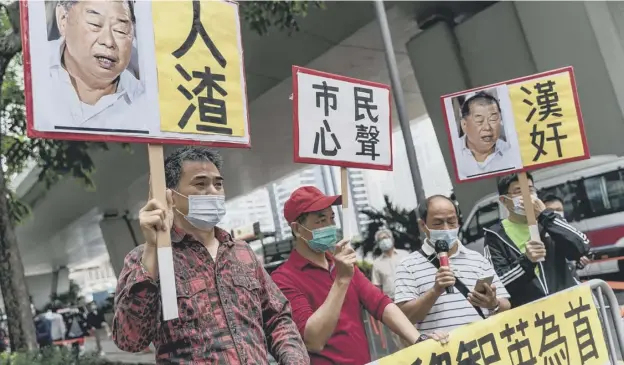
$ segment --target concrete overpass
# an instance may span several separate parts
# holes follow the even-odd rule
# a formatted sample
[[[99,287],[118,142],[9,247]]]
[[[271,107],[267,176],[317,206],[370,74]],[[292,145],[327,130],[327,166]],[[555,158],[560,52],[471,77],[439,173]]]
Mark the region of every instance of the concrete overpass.
[[[386,4],[410,120],[428,114],[433,121],[448,168],[450,159],[438,98],[442,94],[571,64],[575,69],[591,154],[623,154],[624,111],[624,5],[620,2],[509,2],[487,3],[449,2],[404,2]],[[243,36],[250,107],[252,150],[222,150],[226,163],[223,173],[227,179],[226,191],[230,198],[243,194],[303,167],[292,163],[292,139],[290,66],[295,64],[378,82],[389,82],[379,30],[374,18],[372,2],[327,2],[327,10],[313,10],[302,23],[301,31],[290,36],[276,32],[262,38],[246,29]],[[96,191],[88,191],[72,178],[64,179],[47,191],[37,180],[34,170],[18,183],[17,193],[34,208],[32,216],[17,229],[23,259],[32,292],[43,283],[52,283],[53,272],[60,267],[74,268],[110,256],[114,269],[119,270],[124,256],[134,245],[130,227],[141,237],[134,217],[147,196],[147,157],[145,145],[134,145],[129,152],[113,145],[108,152],[94,151]],[[492,180],[454,186],[461,204],[466,211],[478,198],[495,189]],[[34,295],[37,306],[46,301],[48,293]]]

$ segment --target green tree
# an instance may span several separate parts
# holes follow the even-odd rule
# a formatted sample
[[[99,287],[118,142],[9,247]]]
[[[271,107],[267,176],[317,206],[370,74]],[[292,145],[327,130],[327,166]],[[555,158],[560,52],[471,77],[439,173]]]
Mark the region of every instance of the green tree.
[[[28,291],[25,283],[24,270],[18,248],[14,227],[28,214],[28,207],[17,200],[13,193],[7,187],[7,180],[22,171],[28,163],[34,161],[40,170],[40,179],[49,186],[64,176],[70,176],[80,179],[88,186],[92,186],[91,176],[95,167],[89,153],[95,149],[107,149],[107,144],[36,139],[29,139],[26,135],[26,124],[23,87],[21,80],[22,67],[19,7],[19,1],[0,1],[0,196],[0,289],[3,295],[8,322],[10,340],[14,349],[33,349],[36,345]],[[242,3],[240,8],[241,16],[251,29],[262,35],[268,33],[270,28],[276,28],[290,33],[299,29],[298,19],[306,15],[310,7],[321,7],[321,2],[315,1],[289,2],[277,1],[251,1]]]
[[[51,304],[57,304],[66,307],[74,306],[78,305],[81,300],[84,300],[84,297],[80,296],[80,292],[81,290],[79,285],[75,281],[71,280],[69,282],[69,288],[67,292],[54,294],[50,296]]]
[[[420,234],[416,218],[416,211],[399,208],[392,204],[388,196],[384,196],[385,206],[382,210],[366,209],[361,212],[365,214],[372,220],[367,227],[364,239],[358,243],[356,248],[362,247],[364,257],[371,251],[374,257],[380,256],[381,251],[377,246],[374,239],[375,234],[380,228],[385,227],[392,232],[396,248],[411,251],[418,249],[421,245]]]

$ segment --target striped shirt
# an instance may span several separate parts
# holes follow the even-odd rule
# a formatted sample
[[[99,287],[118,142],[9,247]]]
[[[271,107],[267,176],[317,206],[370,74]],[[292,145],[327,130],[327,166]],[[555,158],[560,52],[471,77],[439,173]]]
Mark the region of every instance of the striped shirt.
[[[449,294],[445,292],[438,298],[423,321],[417,323],[416,327],[421,331],[426,333],[436,330],[450,331],[453,329],[482,319],[474,308],[463,295],[455,288],[454,293]],[[434,265],[416,251],[401,261],[397,269],[395,281],[395,303],[399,304],[416,299],[423,295],[429,290],[433,288],[437,271]],[[449,257],[449,261],[456,278],[461,280],[469,290],[473,290],[478,278],[494,276],[493,283],[496,287],[497,298],[509,298],[509,295],[491,266],[490,262],[477,252],[466,248],[459,241],[457,253]],[[435,253],[434,249],[425,241],[421,249],[428,255]],[[487,317],[489,310],[483,309],[484,313]]]

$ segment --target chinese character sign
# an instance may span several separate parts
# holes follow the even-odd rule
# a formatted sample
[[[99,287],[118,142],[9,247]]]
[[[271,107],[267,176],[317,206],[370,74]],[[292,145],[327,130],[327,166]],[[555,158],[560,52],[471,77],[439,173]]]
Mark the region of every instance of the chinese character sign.
[[[443,346],[431,340],[408,348],[374,362],[369,365],[449,365],[453,364],[466,365],[478,364],[491,365],[529,365],[546,364],[569,365],[605,365],[609,360],[605,338],[589,286],[584,285],[553,295],[541,300],[497,315],[489,319],[461,327],[451,332],[448,344]]]
[[[199,143],[225,147],[250,146],[240,24],[237,4],[229,1],[46,1],[20,1],[22,21],[26,100],[29,136],[43,138],[135,142],[179,143],[187,144]]]
[[[345,167],[392,170],[392,135],[390,93],[389,86],[311,70],[295,66],[293,70],[294,135],[295,162],[333,165]]]
[[[442,97],[442,104],[453,155],[455,168],[458,181],[465,181],[523,171],[589,158],[589,153],[586,143],[572,68],[568,67],[477,89],[445,96]]]

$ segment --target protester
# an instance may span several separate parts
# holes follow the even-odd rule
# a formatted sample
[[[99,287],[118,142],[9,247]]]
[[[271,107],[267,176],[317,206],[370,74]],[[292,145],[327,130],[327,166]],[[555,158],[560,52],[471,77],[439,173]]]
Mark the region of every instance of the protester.
[[[347,238],[338,243],[333,206],[341,203],[341,196],[326,196],[315,187],[305,186],[294,191],[284,206],[284,216],[290,225],[295,239],[295,246],[287,261],[272,273],[272,278],[293,305],[293,318],[309,352],[312,365],[330,364],[357,365],[369,363],[371,358],[363,321],[361,306],[410,344],[426,340],[429,336],[422,336],[409,322],[396,305],[380,290],[371,283],[355,265],[356,255]],[[446,342],[448,335],[432,334],[432,338]]]
[[[374,260],[372,268],[372,283],[381,289],[390,299],[394,299],[394,284],[396,268],[402,259],[408,256],[409,251],[394,248],[394,239],[391,231],[386,228],[380,228],[375,235],[375,241],[378,247],[383,252],[380,256]],[[403,347],[400,337],[392,332],[392,339],[398,349]]]
[[[394,298],[394,281],[396,268],[402,259],[408,256],[409,252],[405,250],[397,249],[394,246],[394,239],[391,231],[386,228],[382,228],[377,231],[375,235],[375,240],[377,245],[382,252],[380,256],[374,260],[372,268],[372,283],[380,288],[386,295],[392,299]]]
[[[561,218],[567,221],[565,216],[563,199],[553,194],[547,194],[541,199],[545,205],[546,209],[550,209],[559,214]],[[579,282],[579,278],[577,273],[577,269],[583,269],[590,261],[587,256],[582,256],[577,262],[573,261],[569,261],[570,270],[571,270],[575,278]]]
[[[535,215],[539,223],[540,241],[531,241],[518,175],[513,174],[500,178],[498,185],[499,201],[509,210],[509,217],[489,228],[485,228],[485,255],[490,260],[510,295],[512,306],[516,307],[573,286],[576,282],[567,265],[567,260],[578,260],[588,252],[589,242],[584,234],[570,225],[551,209],[547,209],[542,201],[537,198],[532,176],[527,173]]]
[[[220,172],[223,162],[219,154],[211,150],[198,147],[185,147],[175,151],[165,160],[166,190],[167,203],[163,204],[156,200],[150,200],[140,212],[139,220],[146,243],[136,248],[128,254],[118,281],[113,329],[113,340],[121,350],[132,352],[140,352],[153,342],[156,348],[156,364],[187,363],[244,365],[251,364],[268,364],[267,348],[280,365],[304,365],[310,362],[303,342],[291,317],[291,306],[257,260],[254,253],[247,243],[233,240],[229,234],[216,226],[225,215],[224,180]],[[158,279],[156,238],[159,230],[171,233],[179,312],[179,318],[166,322],[162,320]]]
[[[456,206],[452,200],[442,195],[434,195],[419,206],[419,228],[426,234],[426,238],[420,250],[414,252],[404,259],[397,268],[395,284],[395,302],[417,328],[425,333],[436,330],[450,331],[458,327],[475,322],[510,308],[509,295],[495,273],[489,261],[480,254],[463,246],[458,239],[459,221]],[[450,267],[437,265],[436,252],[434,248],[435,241],[444,241],[449,247],[448,255]],[[493,277],[491,284],[475,287],[479,278]],[[454,287],[453,293],[446,293],[447,287]]]
[[[101,343],[103,336],[110,337],[110,330],[106,322],[104,317],[104,313],[100,311],[95,303],[91,303],[89,307],[89,312],[87,315],[87,323],[89,330],[90,334],[95,337],[97,350],[98,353],[103,356],[104,354]]]
[[[66,327],[64,319],[62,315],[58,313],[59,307],[55,305],[52,305],[43,316],[50,322],[51,328],[51,333],[52,341],[59,341],[65,339]]]

